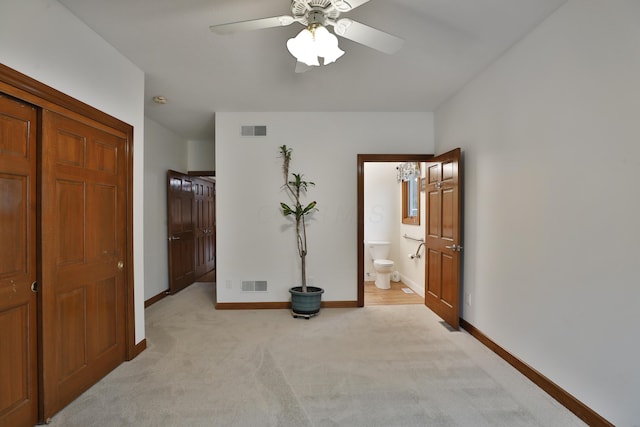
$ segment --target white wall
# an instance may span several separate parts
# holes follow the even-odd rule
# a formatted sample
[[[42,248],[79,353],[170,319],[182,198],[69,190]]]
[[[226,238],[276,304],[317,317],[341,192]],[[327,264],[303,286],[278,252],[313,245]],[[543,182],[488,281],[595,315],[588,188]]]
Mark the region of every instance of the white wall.
[[[403,224],[400,218],[398,221],[398,230],[399,241],[397,245],[399,252],[396,263],[398,271],[401,273],[402,282],[406,284],[421,296],[424,296],[425,280],[425,250],[424,246],[419,250],[420,258],[409,259],[409,254],[416,254],[418,247],[420,243],[413,240],[401,237],[405,235],[415,238],[425,238],[426,234],[426,199],[424,191],[420,191],[420,225]],[[426,162],[421,163],[421,177],[426,177]],[[400,187],[397,197],[397,202],[401,207],[402,199],[402,192]],[[435,149],[427,154],[436,154]],[[402,213],[400,210],[399,214],[401,217]]]
[[[145,254],[145,284],[144,295],[145,301],[169,289],[168,256],[167,192],[167,173],[169,169],[184,173],[188,171],[187,150],[188,146],[187,142],[150,118],[145,118],[145,164],[144,177],[145,183],[144,206],[147,213],[144,224]]]
[[[218,302],[289,301],[289,287],[299,284],[298,258],[295,252],[295,238],[288,221],[279,211],[279,202],[287,199],[280,189],[283,181],[277,147],[284,144],[294,148],[291,172],[302,172],[307,179],[317,184],[309,193],[309,200],[317,200],[319,211],[315,213],[308,227],[309,242],[308,275],[311,283],[325,288],[324,301],[356,301],[357,294],[357,153],[431,153],[433,149],[432,113],[216,113],[216,153]],[[268,280],[269,293],[243,293],[239,287],[243,280]],[[240,137],[240,125],[268,125],[268,137]]]
[[[143,195],[144,117],[144,73],[134,65],[55,0],[10,0],[0,2],[0,58],[4,64],[14,69],[134,126],[134,255],[136,342],[140,342],[144,337],[144,294]]]
[[[464,292],[471,293],[471,305],[463,308],[463,318],[617,426],[637,426],[640,419],[640,383],[638,326],[640,235],[637,216],[640,209],[640,33],[640,1],[571,0],[436,112],[436,148],[439,153],[458,146],[463,147],[465,174],[465,237]]]
[[[215,161],[214,142],[212,141],[202,140],[200,141],[188,141],[187,145],[188,147],[188,171],[215,171]]]

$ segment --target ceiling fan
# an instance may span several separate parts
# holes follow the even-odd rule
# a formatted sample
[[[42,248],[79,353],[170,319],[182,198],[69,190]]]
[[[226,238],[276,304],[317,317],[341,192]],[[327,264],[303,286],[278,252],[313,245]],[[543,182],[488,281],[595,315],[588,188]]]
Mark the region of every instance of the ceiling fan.
[[[287,47],[291,54],[297,59],[296,72],[304,72],[314,66],[319,66],[321,57],[324,65],[334,62],[345,53],[338,46],[338,39],[326,29],[327,25],[334,27],[334,32],[338,35],[387,54],[395,54],[402,46],[404,41],[400,38],[377,29],[346,18],[340,18],[341,14],[352,10],[371,0],[291,0],[291,6],[292,16],[287,15],[209,26],[212,32],[222,35],[238,32],[256,30],[290,25],[296,22],[306,26],[295,38],[288,39]]]

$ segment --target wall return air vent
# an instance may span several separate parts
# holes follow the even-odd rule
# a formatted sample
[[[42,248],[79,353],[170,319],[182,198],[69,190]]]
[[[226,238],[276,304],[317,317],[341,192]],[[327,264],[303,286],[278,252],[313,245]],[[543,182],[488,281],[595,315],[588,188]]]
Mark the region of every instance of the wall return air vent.
[[[242,283],[242,288],[241,288],[243,292],[266,292],[267,290],[267,281],[262,280],[261,282],[260,280],[254,281],[247,281],[243,280]]]
[[[242,126],[241,127],[241,136],[249,136],[247,137],[256,136],[267,136],[267,126],[263,125],[244,125]]]

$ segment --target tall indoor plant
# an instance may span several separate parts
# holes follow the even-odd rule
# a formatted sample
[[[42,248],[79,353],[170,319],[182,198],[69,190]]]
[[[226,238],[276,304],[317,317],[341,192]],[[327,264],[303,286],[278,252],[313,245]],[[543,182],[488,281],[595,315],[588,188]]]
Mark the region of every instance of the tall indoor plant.
[[[294,218],[297,249],[301,264],[301,285],[292,287],[289,291],[291,295],[292,310],[294,317],[302,316],[307,318],[320,312],[321,296],[324,290],[318,287],[307,285],[306,267],[307,245],[306,223],[305,218],[317,210],[317,202],[313,201],[305,205],[302,199],[310,186],[315,186],[314,182],[304,180],[301,173],[288,173],[293,149],[283,145],[279,147],[281,157],[283,162],[282,167],[284,182],[282,188],[289,196],[291,205],[281,202],[280,206],[284,216],[290,216]]]

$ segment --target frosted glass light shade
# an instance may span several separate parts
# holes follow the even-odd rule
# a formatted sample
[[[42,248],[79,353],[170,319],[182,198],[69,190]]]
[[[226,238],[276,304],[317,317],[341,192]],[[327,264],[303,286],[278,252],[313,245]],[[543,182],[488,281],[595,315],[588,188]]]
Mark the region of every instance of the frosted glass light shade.
[[[315,43],[317,55],[324,58],[324,65],[334,62],[345,53],[340,48],[339,50],[337,37],[329,32],[325,27],[321,26],[315,29]]]
[[[287,40],[287,47],[290,53],[299,61],[311,66],[320,66],[318,57],[322,57],[324,65],[334,62],[345,53],[340,48],[339,50],[337,37],[329,32],[324,26],[318,26],[309,31],[308,27],[304,29],[294,38]]]
[[[305,28],[294,38],[289,39],[287,42],[287,47],[290,53],[299,61],[311,66],[319,66],[318,57],[315,51],[313,34],[309,30]]]

